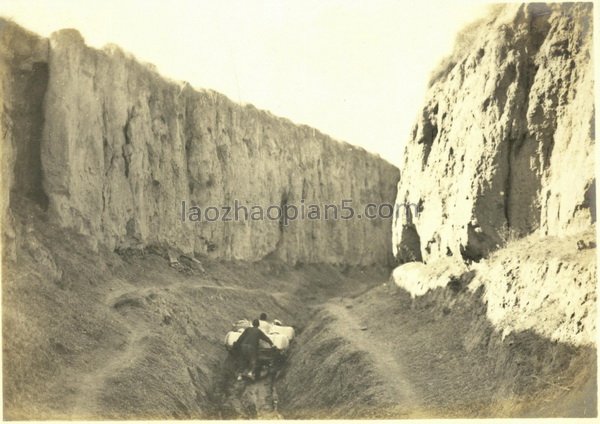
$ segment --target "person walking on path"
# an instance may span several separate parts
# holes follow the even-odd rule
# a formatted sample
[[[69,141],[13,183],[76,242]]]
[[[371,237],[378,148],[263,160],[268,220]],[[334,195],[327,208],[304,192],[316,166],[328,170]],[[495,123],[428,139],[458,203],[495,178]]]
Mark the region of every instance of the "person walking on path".
[[[241,355],[244,360],[244,364],[249,371],[247,375],[252,379],[254,379],[254,374],[257,366],[259,347],[259,341],[262,340],[268,343],[273,348],[273,341],[259,329],[259,319],[254,319],[251,327],[246,328],[235,344],[239,347]],[[241,375],[237,377],[241,380]]]

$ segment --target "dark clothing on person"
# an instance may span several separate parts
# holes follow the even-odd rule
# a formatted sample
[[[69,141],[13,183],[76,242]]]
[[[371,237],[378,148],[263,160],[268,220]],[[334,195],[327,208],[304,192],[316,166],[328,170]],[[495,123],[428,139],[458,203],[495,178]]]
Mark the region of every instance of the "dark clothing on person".
[[[248,345],[258,349],[259,341],[263,340],[269,344],[269,345],[273,345],[271,339],[262,332],[259,328],[255,327],[247,327],[237,341],[238,345]]]
[[[264,334],[258,327],[247,327],[237,341],[236,344],[239,346],[242,357],[245,361],[247,366],[250,371],[255,372],[257,365],[259,344],[259,340],[263,340],[273,347],[273,344],[269,337]]]
[[[241,345],[240,349],[243,361],[242,364],[244,368],[254,373],[256,372],[258,361],[258,349],[246,344]]]

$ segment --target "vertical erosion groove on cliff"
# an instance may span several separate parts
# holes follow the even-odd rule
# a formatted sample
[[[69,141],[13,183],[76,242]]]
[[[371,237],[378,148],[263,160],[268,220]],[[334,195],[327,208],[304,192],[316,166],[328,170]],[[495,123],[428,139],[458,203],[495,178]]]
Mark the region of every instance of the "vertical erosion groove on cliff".
[[[48,206],[48,200],[42,188],[42,175],[40,150],[44,121],[44,97],[48,82],[48,41],[21,29],[0,19],[0,135],[2,143],[0,156],[1,164],[1,180],[0,217],[3,229],[3,254],[9,257],[14,257],[14,249],[15,237],[12,216],[9,211],[11,190],[31,199],[44,209]]]
[[[2,27],[3,87],[4,169],[14,169],[14,176],[3,170],[5,188],[28,192],[47,208],[53,220],[86,236],[92,247],[106,246],[112,249],[162,244],[187,252],[228,259],[257,260],[266,257],[276,257],[290,263],[307,262],[343,263],[356,265],[387,264],[391,259],[391,220],[303,220],[283,225],[278,220],[200,223],[181,222],[182,200],[188,206],[233,206],[235,200],[246,206],[332,204],[349,198],[357,211],[369,203],[394,203],[399,171],[383,160],[349,144],[337,142],[307,126],[299,126],[248,105],[238,105],[213,91],[196,91],[186,83],[179,84],[165,79],[113,45],[97,50],[87,47],[77,30],[63,30],[53,34],[48,42],[3,20]],[[2,212],[10,219],[7,207]],[[2,199],[8,204],[8,194]]]
[[[593,67],[590,59],[592,35],[592,3],[537,5],[507,5],[496,14],[465,29],[458,38],[454,53],[438,69],[429,89],[421,115],[406,146],[397,202],[419,205],[419,215],[398,217],[394,224],[393,252],[403,262],[455,256],[477,261],[504,244],[508,238],[520,237],[538,231],[543,235],[565,235],[589,227],[595,220]]]

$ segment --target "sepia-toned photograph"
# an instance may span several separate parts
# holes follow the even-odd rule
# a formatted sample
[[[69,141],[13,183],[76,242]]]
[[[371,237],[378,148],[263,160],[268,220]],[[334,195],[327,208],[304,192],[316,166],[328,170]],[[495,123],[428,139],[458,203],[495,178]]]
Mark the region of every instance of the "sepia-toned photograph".
[[[482,0],[318,0],[4,0],[0,2],[0,189],[2,365],[2,419],[7,421],[170,420],[389,420],[527,418],[597,418],[597,277],[594,16],[593,2],[498,3]]]

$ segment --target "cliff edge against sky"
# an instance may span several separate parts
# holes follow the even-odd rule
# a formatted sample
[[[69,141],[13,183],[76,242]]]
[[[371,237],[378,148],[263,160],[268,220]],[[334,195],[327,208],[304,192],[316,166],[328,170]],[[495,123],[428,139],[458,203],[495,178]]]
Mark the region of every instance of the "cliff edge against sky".
[[[564,235],[584,229],[595,223],[595,200],[593,70],[591,58],[592,30],[592,3],[534,4],[506,6],[464,29],[457,39],[455,50],[434,73],[421,114],[406,147],[398,190],[398,203],[405,202],[420,205],[418,216],[400,216],[394,227],[394,252],[402,261],[429,260],[454,255],[469,260],[478,260],[505,244],[507,238],[519,238],[537,231],[543,235]]]
[[[105,246],[111,249],[136,248],[161,244],[184,252],[228,259],[257,260],[271,255],[290,263],[313,262],[368,265],[389,263],[391,256],[391,220],[323,219],[283,223],[280,219],[242,220],[235,222],[182,222],[182,201],[186,201],[186,212],[192,206],[218,208],[233,207],[236,200],[249,209],[255,204],[262,207],[309,204],[337,204],[348,198],[358,212],[368,203],[394,203],[398,169],[379,158],[349,144],[337,142],[310,127],[297,125],[250,106],[239,106],[216,92],[195,90],[188,84],[171,82],[112,45],[100,51],[87,47],[77,30],[62,30],[44,40],[6,21],[2,21],[0,57],[2,63],[3,115],[3,215],[10,224],[9,192],[24,193],[49,211],[51,219],[86,236],[91,247]],[[15,242],[10,230],[5,234],[8,248]]]

